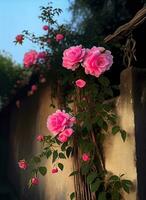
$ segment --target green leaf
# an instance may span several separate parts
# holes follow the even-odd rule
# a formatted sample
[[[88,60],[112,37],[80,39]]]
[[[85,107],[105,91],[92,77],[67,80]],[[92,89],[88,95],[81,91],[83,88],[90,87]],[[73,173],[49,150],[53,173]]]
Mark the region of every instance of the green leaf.
[[[58,167],[59,167],[62,172],[64,168],[64,166],[62,163],[58,163]]]
[[[46,153],[47,160],[52,154],[52,151],[50,150],[49,149]]]
[[[106,195],[106,193],[104,192],[100,192],[98,198],[98,200],[107,200]]]
[[[59,158],[64,159],[66,159],[65,155],[63,155],[65,154],[61,152],[60,154],[59,152]]]
[[[53,156],[52,163],[54,163],[58,157],[58,151],[56,149],[53,153]]]
[[[125,192],[129,193],[133,185],[133,183],[129,180],[125,180],[127,179],[123,180],[122,181],[122,186]]]
[[[91,172],[87,177],[87,184],[91,184],[95,179],[96,177],[97,179],[97,172]]]
[[[68,144],[67,142],[66,142],[62,144],[61,149],[63,151],[65,151]]]
[[[96,121],[98,125],[98,126],[102,128],[103,126],[104,119],[103,121],[102,117],[98,116],[96,120]]]
[[[41,162],[41,161],[40,157],[36,156],[33,158],[33,159],[35,163],[37,163]]]
[[[109,180],[112,181],[120,181],[120,178],[118,176],[114,175],[112,176],[111,176]]]
[[[122,130],[120,130],[121,136],[123,141],[125,142],[127,135],[126,131]]]
[[[99,83],[103,86],[108,87],[110,83],[110,82],[106,77],[102,76],[98,78]]]
[[[70,195],[70,200],[76,199],[75,198],[75,192],[72,192]]]
[[[100,179],[96,179],[96,181],[95,182],[91,184],[91,192],[96,192],[99,188],[101,183]]]
[[[67,148],[66,151],[66,156],[69,158],[72,152],[73,148],[71,146]]]
[[[82,175],[84,175],[88,174],[88,173],[90,169],[90,167],[87,163],[86,165],[82,165],[81,167],[81,171]]]
[[[45,176],[47,172],[47,168],[45,167],[39,167],[39,171],[41,175]]]
[[[112,193],[112,199],[115,200],[120,200],[120,194],[117,190],[113,190]]]
[[[74,171],[68,176],[73,176],[79,174],[79,172],[78,171]]]
[[[113,135],[117,134],[120,130],[120,127],[118,126],[114,126],[112,129],[112,133]]]

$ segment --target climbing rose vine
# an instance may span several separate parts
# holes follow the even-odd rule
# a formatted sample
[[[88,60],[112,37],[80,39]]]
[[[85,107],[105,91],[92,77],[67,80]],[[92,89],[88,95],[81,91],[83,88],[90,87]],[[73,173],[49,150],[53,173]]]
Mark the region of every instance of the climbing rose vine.
[[[117,117],[113,111],[112,105],[107,101],[113,97],[113,91],[109,80],[104,75],[111,67],[113,63],[113,57],[111,52],[103,47],[94,46],[90,49],[80,44],[78,46],[75,33],[70,30],[63,25],[59,26],[53,18],[56,12],[57,16],[61,11],[60,9],[53,10],[51,6],[41,7],[42,13],[40,17],[45,24],[42,28],[44,33],[42,36],[36,36],[25,30],[23,33],[16,36],[16,43],[21,44],[26,38],[41,47],[39,52],[32,50],[26,53],[23,60],[24,66],[24,71],[27,76],[26,82],[28,90],[25,94],[30,98],[38,92],[42,84],[48,84],[51,89],[51,106],[55,111],[47,116],[45,125],[49,131],[45,134],[39,133],[34,140],[39,144],[41,148],[40,152],[29,160],[21,158],[18,164],[19,168],[25,171],[31,170],[29,182],[29,186],[36,186],[40,184],[40,175],[45,176],[48,170],[53,174],[59,173],[66,169],[61,160],[73,157],[75,162],[74,171],[69,174],[69,176],[75,176],[75,186],[79,184],[79,187],[75,187],[75,191],[70,195],[70,199],[83,200],[81,196],[92,195],[98,199],[118,200],[122,199],[123,191],[129,193],[132,186],[132,181],[123,178],[123,173],[116,175],[106,170],[104,161],[103,148],[104,139],[108,137],[110,132],[114,135],[119,133],[124,142],[127,134],[118,124]],[[44,158],[52,160],[52,166],[42,166],[41,162]],[[23,105],[19,99],[15,103],[19,110]],[[21,80],[17,80],[16,85],[20,86]],[[79,191],[79,188],[85,185],[84,190]],[[54,103],[54,98],[58,100],[58,104]]]

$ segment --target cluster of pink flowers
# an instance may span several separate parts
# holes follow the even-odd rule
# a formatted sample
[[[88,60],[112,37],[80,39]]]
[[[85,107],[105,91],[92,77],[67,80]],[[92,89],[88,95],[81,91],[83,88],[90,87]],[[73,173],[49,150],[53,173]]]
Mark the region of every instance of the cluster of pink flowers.
[[[25,53],[23,61],[25,68],[29,68],[33,65],[37,63],[37,61],[39,61],[41,59],[45,60],[46,56],[47,56],[46,52],[40,52],[38,53],[37,51],[33,50],[30,51]]]
[[[64,142],[68,141],[69,138],[73,133],[74,132],[72,128],[71,128],[74,124],[76,121],[75,117],[73,117],[69,114],[64,111],[58,110],[57,111],[48,117],[47,122],[47,126],[48,130],[54,134],[56,136],[57,134],[57,138],[60,142]]]
[[[63,62],[62,64],[64,68],[70,69],[74,71],[76,69],[80,66],[80,64],[84,67],[86,75],[87,74],[88,74],[98,77],[103,73],[108,70],[109,70],[113,63],[113,57],[111,54],[111,52],[102,47],[95,47],[95,46],[90,49],[88,49],[82,48],[82,45],[77,45],[79,46],[73,46],[65,50],[63,54]]]

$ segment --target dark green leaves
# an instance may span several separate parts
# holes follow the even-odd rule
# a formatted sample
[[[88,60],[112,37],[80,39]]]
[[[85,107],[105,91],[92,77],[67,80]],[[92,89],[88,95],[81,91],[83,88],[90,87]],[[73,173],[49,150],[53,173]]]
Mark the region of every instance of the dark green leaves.
[[[41,175],[45,176],[47,172],[47,168],[45,167],[39,167],[39,171]]]
[[[47,150],[46,153],[47,160],[52,154],[52,151],[51,150]]]
[[[65,154],[61,152],[60,154],[59,152],[59,158],[64,159],[66,159],[65,155],[63,155]]]
[[[41,161],[40,157],[36,156],[35,155],[33,159],[35,163],[37,163],[41,162]]]
[[[87,177],[87,184],[91,184],[95,179],[96,177],[97,179],[97,172],[91,172]]]
[[[62,172],[64,168],[64,166],[62,163],[58,163],[58,167],[59,167]]]
[[[125,192],[129,193],[133,185],[133,183],[129,180],[125,180],[127,179],[123,180],[122,181],[122,186]]]
[[[74,171],[68,176],[74,176],[80,173],[78,171]]]
[[[100,192],[98,198],[98,200],[107,200],[106,195],[106,193],[104,192]]]
[[[84,175],[88,174],[88,173],[90,169],[90,165],[86,164],[81,166],[81,171],[82,175]]]
[[[96,179],[96,181],[95,182],[91,184],[91,192],[96,192],[98,190],[101,183],[100,179]]]
[[[73,148],[71,146],[67,148],[66,151],[66,156],[69,158],[72,152]]]
[[[76,199],[75,198],[75,193],[74,192],[70,194],[70,200]]]
[[[109,86],[110,82],[106,77],[102,76],[98,78],[98,81],[102,86],[107,87]]]
[[[122,140],[125,142],[127,135],[126,131],[121,129],[119,126],[114,126],[112,129],[112,134],[114,135],[118,133],[119,132],[120,132]]]
[[[127,135],[126,131],[122,130],[120,130],[121,136],[124,142],[125,142]]]
[[[120,130],[120,127],[118,126],[114,126],[112,129],[112,133],[113,135],[117,134]]]
[[[53,153],[53,157],[52,162],[54,163],[58,157],[58,151],[56,149]]]

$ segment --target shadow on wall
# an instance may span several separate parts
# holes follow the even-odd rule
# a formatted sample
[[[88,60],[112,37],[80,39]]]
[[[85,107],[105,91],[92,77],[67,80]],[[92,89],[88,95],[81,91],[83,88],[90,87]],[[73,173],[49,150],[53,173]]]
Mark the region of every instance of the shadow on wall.
[[[49,107],[51,103],[50,96],[50,89],[48,86],[44,86],[44,87],[37,91],[35,95],[26,98],[22,101],[20,109],[13,107],[11,114],[11,132],[10,140],[11,146],[11,156],[9,165],[10,169],[9,169],[11,180],[15,188],[19,188],[20,192],[20,200],[69,200],[70,193],[74,192],[74,185],[73,178],[67,176],[73,171],[72,163],[72,159],[68,159],[63,161],[61,160],[65,167],[65,170],[54,175],[51,174],[52,164],[50,160],[44,160],[41,166],[46,166],[48,170],[47,176],[43,177],[39,176],[40,182],[39,186],[35,186],[30,189],[27,187],[30,176],[27,171],[23,171],[18,168],[17,164],[18,160],[26,158],[29,159],[33,155],[39,154],[40,145],[35,139],[38,134],[42,134],[45,135],[49,134],[48,130],[46,126],[46,122],[48,115],[54,112],[54,109]],[[20,177],[20,181],[15,179],[15,176]],[[12,171],[12,166],[13,168],[13,174]]]

